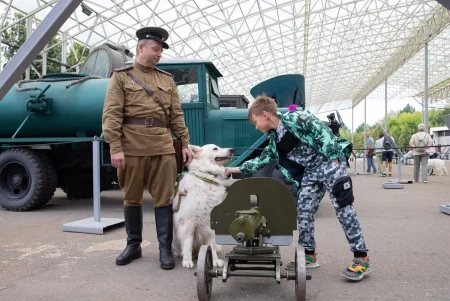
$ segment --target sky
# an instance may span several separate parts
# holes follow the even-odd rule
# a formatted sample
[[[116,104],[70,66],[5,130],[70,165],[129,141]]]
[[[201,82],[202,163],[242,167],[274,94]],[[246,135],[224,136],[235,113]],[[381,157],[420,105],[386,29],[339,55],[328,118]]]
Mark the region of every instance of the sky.
[[[385,113],[385,102],[376,100],[367,100],[366,121],[367,125],[372,125],[381,119],[384,119]],[[398,99],[391,101],[388,100],[387,108],[388,112],[394,110],[392,111],[397,111],[401,110],[408,104],[415,108],[416,111],[422,111],[421,105],[415,101],[411,96],[407,98]],[[362,101],[353,109],[354,119],[354,131],[361,124],[364,122],[364,101]],[[351,108],[346,110],[338,110],[342,118],[344,123],[351,129],[352,123],[352,112]]]
[[[444,79],[448,78],[450,70],[449,60],[444,59],[448,56],[448,40],[450,37],[450,29],[443,34],[440,35],[441,39],[434,39],[430,44],[430,86],[439,82]],[[423,60],[423,49],[401,69],[407,71],[403,72],[395,72],[399,74],[392,82],[400,82],[405,81],[405,85],[410,86],[417,81],[421,83]],[[385,113],[384,98],[384,94],[381,90],[381,98],[379,93],[374,92],[371,98],[367,97],[367,124],[372,125],[384,117]],[[416,109],[416,111],[421,111],[421,106],[411,97],[396,98],[388,100],[388,112],[392,110],[397,111],[403,109],[408,103]],[[362,100],[354,109],[354,130],[359,125],[364,122],[364,103]],[[28,11],[37,7],[36,0],[15,0],[14,5],[21,7]],[[346,109],[339,112],[345,124],[350,128],[352,127],[352,109]],[[80,22],[88,26],[95,21],[82,13],[79,6],[77,16]],[[106,22],[101,26],[105,26],[104,30],[110,34],[121,30]],[[67,20],[61,29],[66,30],[75,25],[75,21]],[[94,4],[95,0],[85,0],[93,10],[104,10]],[[170,6],[168,2],[162,1],[160,6],[157,7],[160,12]],[[47,8],[37,14],[38,18],[43,19],[51,8]],[[90,31],[86,31],[76,36],[82,40],[90,36]],[[128,21],[133,22],[124,15],[117,19],[125,24],[129,24]],[[420,88],[413,91],[406,91],[406,95],[414,95],[422,90]],[[390,81],[389,79],[389,90],[394,89],[394,94],[402,94],[395,90],[402,90],[402,88],[392,88]],[[93,43],[101,37],[94,34],[89,42]],[[79,29],[76,27],[69,32],[69,35],[78,33]],[[5,4],[0,3],[0,14],[4,12]],[[135,1],[128,1],[124,7],[132,6]],[[182,36],[184,35],[181,27],[176,30]],[[321,118],[326,120],[327,113],[323,113]],[[134,15],[135,11],[130,9],[130,13]],[[129,34],[133,35],[134,31],[130,30]],[[414,77],[410,74],[416,74],[419,76]],[[110,15],[105,12],[105,17]],[[331,9],[328,13],[334,12]],[[112,1],[103,1],[109,3]]]
[[[385,115],[385,102],[382,100],[378,101],[374,100],[371,101],[367,100],[366,122],[368,126],[372,126],[381,119],[385,120],[384,119]],[[408,104],[415,108],[416,112],[422,112],[422,106],[411,97],[403,97],[401,98],[396,98],[393,100],[387,102],[388,115],[390,111],[399,111],[403,109]],[[361,124],[364,122],[364,103],[363,101],[354,108],[354,131]],[[352,125],[352,112],[351,108],[346,110],[339,110],[339,114],[340,114],[343,121],[350,129]],[[447,102],[443,101],[438,103],[429,103],[428,105],[429,111],[435,108],[443,108]],[[421,101],[421,99],[417,99],[417,100]]]

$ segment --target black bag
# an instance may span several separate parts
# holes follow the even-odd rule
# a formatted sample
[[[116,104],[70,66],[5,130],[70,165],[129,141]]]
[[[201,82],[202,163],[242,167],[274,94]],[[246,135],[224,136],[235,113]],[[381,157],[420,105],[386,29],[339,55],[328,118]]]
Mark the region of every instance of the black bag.
[[[387,140],[385,136],[384,139],[383,148],[386,150],[391,150],[393,146],[392,145],[390,142],[390,141]]]
[[[333,187],[333,192],[336,198],[336,201],[339,206],[342,207],[353,204],[354,200],[353,189],[352,181],[350,177],[348,176],[344,176],[336,180],[336,181]]]

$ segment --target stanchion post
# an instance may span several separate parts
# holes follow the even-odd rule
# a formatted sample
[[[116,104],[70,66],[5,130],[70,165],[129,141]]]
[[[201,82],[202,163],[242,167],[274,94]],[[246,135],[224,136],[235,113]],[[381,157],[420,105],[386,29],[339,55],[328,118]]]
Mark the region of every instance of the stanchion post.
[[[93,201],[94,217],[94,221],[97,222],[101,222],[100,211],[100,141],[96,138],[98,137],[94,137],[94,139],[92,143],[93,153]]]
[[[100,212],[100,168],[101,164],[100,159],[100,147],[101,139],[96,136],[94,136],[92,142],[93,186],[93,210],[94,216],[89,218],[69,223],[63,224],[63,231],[68,232],[74,232],[94,234],[103,234],[105,228],[115,225],[124,224],[124,218],[105,218],[101,219]]]

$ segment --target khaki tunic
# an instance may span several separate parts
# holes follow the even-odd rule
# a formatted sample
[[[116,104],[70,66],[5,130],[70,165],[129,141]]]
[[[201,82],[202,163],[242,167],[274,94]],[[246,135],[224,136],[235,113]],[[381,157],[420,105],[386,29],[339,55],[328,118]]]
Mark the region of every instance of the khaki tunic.
[[[182,140],[183,149],[189,146],[189,136],[180,102],[176,85],[170,74],[156,68],[146,67],[135,61],[132,69],[127,70],[153,90],[167,110],[170,120],[170,129],[158,127],[149,127],[138,125],[122,124],[123,117],[153,117],[162,121],[166,120],[164,112],[157,102],[139,85],[132,80],[124,71],[114,72],[110,80],[105,98],[102,122],[103,133],[105,141],[110,144],[110,154],[122,152],[129,156],[149,156],[169,154],[174,154],[171,132]]]

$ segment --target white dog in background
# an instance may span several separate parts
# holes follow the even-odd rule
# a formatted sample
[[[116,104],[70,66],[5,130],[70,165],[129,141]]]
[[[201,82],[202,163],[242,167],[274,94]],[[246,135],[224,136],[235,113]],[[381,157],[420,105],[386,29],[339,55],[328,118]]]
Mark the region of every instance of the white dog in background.
[[[188,168],[189,172],[184,176],[180,182],[173,201],[174,219],[174,231],[173,252],[175,256],[182,256],[182,266],[186,268],[193,268],[194,264],[192,260],[192,250],[198,251],[202,245],[210,245],[212,249],[214,267],[222,267],[224,262],[218,258],[214,232],[210,229],[210,214],[213,208],[222,202],[226,195],[226,187],[222,184],[226,178],[224,164],[231,160],[234,150],[231,148],[221,148],[215,145],[209,144],[202,147],[189,145],[189,147],[193,154],[193,159]]]
[[[428,174],[430,174],[433,169],[437,176],[437,174],[439,171],[441,172],[439,176],[443,176],[441,175],[445,172],[446,175],[448,175],[448,172],[445,165],[445,161],[441,159],[429,159],[428,162]]]

